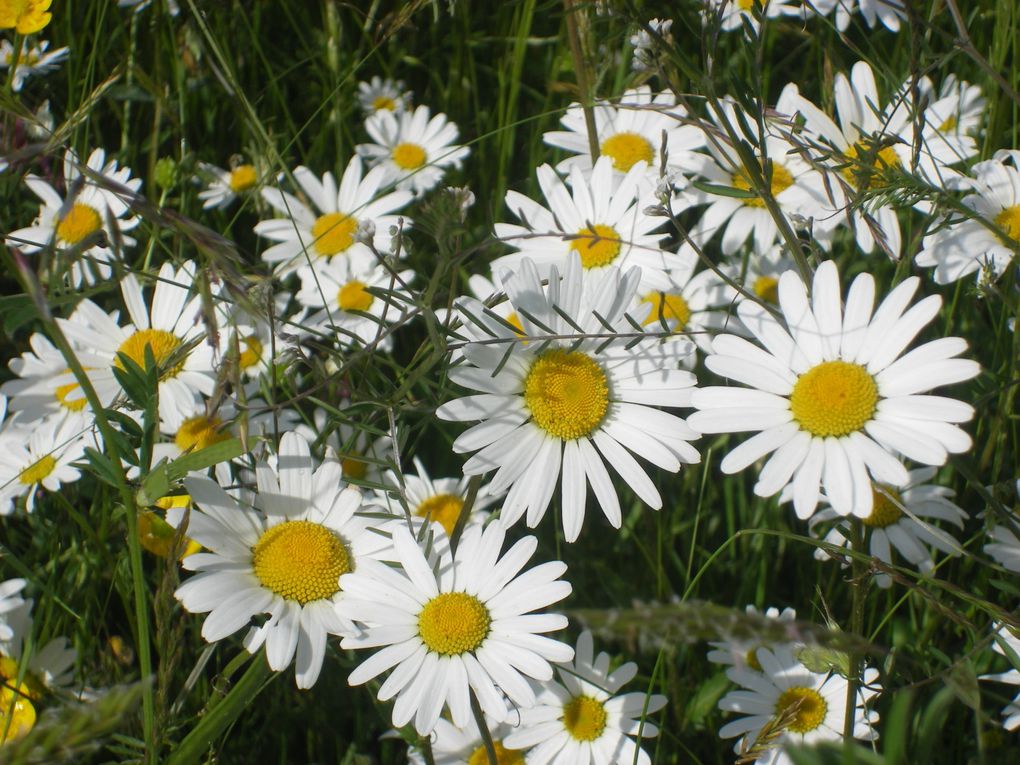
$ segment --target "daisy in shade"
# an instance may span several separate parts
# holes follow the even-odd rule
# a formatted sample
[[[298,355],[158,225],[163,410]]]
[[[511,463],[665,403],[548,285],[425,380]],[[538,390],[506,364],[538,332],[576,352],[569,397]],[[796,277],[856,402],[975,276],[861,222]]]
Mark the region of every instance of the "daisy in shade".
[[[471,717],[468,691],[473,691],[483,711],[495,721],[507,721],[511,714],[503,694],[517,707],[532,707],[536,696],[526,677],[545,682],[552,678],[551,662],[565,662],[573,658],[573,649],[542,634],[565,628],[567,621],[562,615],[533,613],[565,598],[572,591],[569,583],[560,579],[567,566],[560,561],[548,562],[520,573],[537,549],[537,539],[527,535],[500,556],[505,539],[505,526],[497,520],[483,529],[477,525],[466,530],[455,555],[451,555],[444,535],[436,535],[429,559],[403,523],[393,525],[392,541],[400,569],[369,560],[341,578],[341,586],[348,595],[347,612],[363,624],[363,633],[343,638],[342,649],[382,648],[350,673],[349,684],[358,686],[393,668],[377,692],[381,702],[396,697],[392,715],[393,726],[401,727],[412,720],[419,735],[432,733],[445,706],[454,725],[464,729]]]
[[[259,175],[255,166],[244,162],[240,156],[231,157],[230,169],[226,170],[205,162],[199,162],[199,168],[209,179],[208,185],[197,195],[203,202],[203,209],[225,209],[240,195],[253,190],[258,185]]]
[[[935,467],[909,471],[909,483],[900,489],[879,485],[874,488],[871,512],[866,516],[855,513],[869,532],[869,548],[871,555],[890,565],[894,563],[892,552],[893,547],[912,565],[926,575],[933,571],[934,565],[928,544],[951,556],[960,553],[959,543],[946,531],[932,525],[931,521],[945,521],[961,530],[968,514],[949,500],[954,494],[950,489],[928,483],[937,473]],[[849,521],[829,508],[812,516],[810,526],[812,533],[818,535],[820,525],[837,521],[823,538],[826,542],[840,547],[849,546],[851,537]],[[875,576],[876,583],[883,588],[891,586],[891,577],[880,573]],[[819,548],[814,555],[817,560],[833,560],[833,554]]]
[[[442,113],[432,116],[428,107],[424,105],[395,114],[392,110],[378,110],[366,120],[365,128],[373,142],[357,145],[356,150],[370,165],[384,169],[387,184],[394,183],[398,189],[412,191],[415,196],[420,196],[440,183],[448,170],[459,168],[470,152],[469,148],[454,144],[459,135],[458,127]]]
[[[662,218],[647,216],[639,199],[639,187],[647,169],[644,161],[635,165],[619,179],[615,178],[611,158],[603,156],[599,159],[587,180],[577,165],[570,169],[570,191],[549,165],[543,165],[537,169],[539,183],[549,209],[513,190],[507,193],[506,203],[523,225],[497,223],[495,229],[498,238],[515,249],[515,253],[497,258],[492,264],[493,273],[517,270],[523,258],[531,258],[544,278],[555,265],[562,272],[571,258],[578,256],[584,269],[588,271],[641,266],[642,286],[648,289],[664,289],[670,285],[665,273],[673,255],[660,249],[659,244],[668,234],[652,232],[662,228]]]
[[[53,245],[60,251],[69,251],[71,283],[77,287],[110,278],[113,272],[111,266],[120,248],[134,246],[135,240],[124,233],[138,226],[139,219],[126,216],[130,208],[118,189],[122,187],[130,193],[137,192],[141,185],[141,179],[130,179],[130,168],[119,168],[116,160],[107,161],[103,149],[95,149],[86,162],[87,174],[81,171],[77,157],[70,150],[64,155],[64,183],[68,194],[64,197],[46,181],[33,175],[26,176],[25,181],[31,191],[44,202],[32,226],[9,232],[6,243],[31,254]]]
[[[118,354],[124,354],[142,368],[146,365],[146,347],[150,349],[160,371],[158,393],[160,419],[175,431],[186,418],[198,412],[202,405],[202,396],[212,396],[215,385],[213,350],[207,342],[205,323],[202,318],[201,295],[192,295],[196,267],[189,260],[178,269],[166,262],[160,270],[150,301],[146,301],[140,284],[133,274],[127,274],[121,282],[121,292],[132,323],[120,326],[118,311],[108,314],[88,299],[80,303],[71,319],[58,321],[101,399],[110,400],[121,390],[112,370],[121,364]]]
[[[763,672],[757,657],[757,649],[768,645],[759,640],[752,638],[731,638],[729,639],[708,643],[714,648],[707,653],[708,661],[715,663],[758,672]],[[763,613],[766,618],[782,622],[793,623],[796,619],[796,611],[791,608],[785,608],[780,612],[776,607],[770,607]],[[747,605],[745,611],[748,615],[760,617],[760,613],[757,608],[752,605]],[[789,644],[797,648],[801,644]]]
[[[342,463],[344,478],[359,483],[384,485],[384,471],[395,464],[395,452],[392,438],[366,422],[351,405],[351,399],[342,399],[338,405],[339,412],[332,419],[323,409],[318,408],[313,412],[312,423],[299,425],[295,430],[306,439],[315,453],[334,453]]]
[[[993,541],[984,546],[984,551],[1008,570],[1020,573],[1020,536],[1016,533],[1020,526],[1014,516],[1012,524],[1001,523],[989,528],[989,535]],[[1016,491],[1020,496],[1020,478],[1016,482]]]
[[[649,738],[657,736],[659,728],[647,719],[665,706],[667,697],[639,692],[619,694],[620,689],[636,676],[638,668],[634,662],[626,662],[610,673],[610,656],[603,651],[594,657],[591,632],[585,631],[579,636],[573,662],[556,668],[560,683],[553,680],[542,684],[535,708],[520,710],[520,727],[504,740],[513,749],[529,749],[526,762],[530,765],[551,765],[556,762],[580,765],[595,765],[603,763],[633,763],[651,765],[651,759],[636,743],[632,736]]]
[[[27,582],[22,578],[15,578],[0,582],[0,643],[12,640],[14,636],[14,631],[9,620],[13,613],[26,602],[20,595]]]
[[[1020,686],[1020,671],[1016,667],[1017,659],[1020,655],[1020,637],[1017,637],[1011,629],[1004,625],[997,625],[993,647],[994,651],[1009,658],[1014,667],[1003,673],[982,675],[981,679],[991,680],[1016,686]],[[1005,729],[1012,732],[1020,728],[1020,692],[1015,699],[1002,710],[1003,719],[1002,724]],[[1014,655],[1009,657],[1007,649]]]
[[[186,534],[210,552],[190,555],[181,562],[185,569],[199,572],[176,589],[175,596],[191,613],[208,613],[201,631],[207,642],[219,641],[244,627],[250,627],[243,644],[251,654],[265,645],[269,667],[280,672],[294,662],[297,687],[310,688],[315,684],[322,667],[327,637],[358,632],[345,608],[346,589],[340,585],[341,576],[360,567],[389,544],[385,537],[371,530],[367,521],[355,514],[361,506],[361,492],[343,484],[339,462],[328,460],[315,467],[304,438],[290,432],[281,437],[278,469],[261,464],[257,471],[258,491],[252,508],[226,493],[216,481],[203,477],[187,477],[184,484],[194,504]]]
[[[703,12],[703,20],[707,23],[714,23],[717,18],[723,31],[731,31],[744,28],[748,24],[756,33],[760,27],[760,19],[774,19],[784,16],[800,15],[802,10],[797,0],[703,0],[706,7]]]
[[[525,336],[556,338],[524,343],[514,327],[487,314],[483,304],[463,299],[459,308],[488,334],[488,341],[469,343],[462,349],[467,362],[450,371],[450,379],[476,393],[444,404],[435,413],[440,420],[481,421],[457,438],[453,448],[457,453],[478,452],[463,465],[466,476],[496,471],[489,488],[494,494],[509,490],[500,517],[511,524],[526,513],[528,526],[534,527],[544,515],[557,483],[561,481],[564,534],[569,543],[577,539],[584,519],[588,483],[609,522],[618,529],[622,521],[620,503],[604,459],[645,503],[657,509],[663,504],[657,489],[631,452],[672,473],[701,457],[688,442],[696,436],[683,419],[652,407],[688,407],[695,377],[676,367],[694,346],[683,338],[663,344],[655,337],[633,337],[652,308],[647,303],[629,315],[641,276],[637,268],[624,273],[615,268],[585,273],[576,254],[562,278],[553,266],[545,286],[534,263],[526,258],[506,287],[511,304],[521,318]]]
[[[290,193],[274,188],[262,188],[262,196],[271,206],[286,217],[258,222],[255,227],[255,233],[276,243],[262,253],[262,259],[273,266],[277,276],[284,276],[314,264],[339,257],[375,258],[372,249],[360,233],[374,228],[374,234],[367,238],[378,253],[389,254],[393,236],[389,233],[390,227],[408,227],[411,223],[393,214],[411,202],[411,195],[403,190],[380,194],[386,184],[385,171],[374,169],[364,175],[362,160],[354,156],[348,164],[338,187],[332,173],[326,172],[320,180],[306,167],[297,167],[292,175],[311,205],[306,204]]]
[[[410,106],[411,92],[406,90],[403,80],[382,79],[378,76],[373,76],[369,82],[359,82],[357,96],[359,104],[367,117],[380,110],[384,110],[396,113],[402,112]]]
[[[973,273],[981,280],[995,279],[1006,269],[1020,247],[1020,151],[1004,150],[996,153],[993,159],[978,163],[972,168],[973,178],[970,185],[974,192],[964,197],[961,203],[974,213],[970,215],[953,212],[940,217],[923,240],[922,248],[915,258],[916,265],[934,268],[934,280],[940,284],[948,284]]]
[[[836,27],[842,33],[848,28],[852,14],[860,13],[868,27],[873,29],[878,22],[894,33],[899,30],[901,20],[906,19],[906,12],[903,0],[814,0],[804,5],[803,12],[807,15],[815,14],[825,16],[835,11],[834,19]]]
[[[760,346],[734,335],[718,335],[705,365],[713,372],[750,387],[706,387],[693,392],[692,405],[699,410],[687,418],[691,426],[703,433],[760,432],[731,451],[720,464],[724,473],[736,473],[772,452],[753,490],[759,497],[773,496],[790,483],[797,516],[803,520],[814,514],[822,487],[835,513],[867,518],[873,510],[874,482],[898,489],[908,486],[911,479],[898,454],[925,465],[942,465],[950,453],[966,452],[972,439],[955,424],[971,420],[974,408],[951,398],[921,394],[938,386],[969,380],[980,372],[977,362],[955,358],[968,348],[963,338],[947,337],[928,342],[901,356],[917,335],[938,313],[942,298],[931,295],[907,310],[920,281],[915,276],[902,281],[873,312],[876,285],[869,273],[856,277],[842,307],[839,275],[834,262],[826,261],[816,269],[810,300],[798,273],[785,272],[779,280],[778,294],[782,323],[759,303],[745,299],[738,305],[738,315]]]
[[[761,255],[752,253],[738,266],[733,267],[743,273],[743,277],[734,277],[735,281],[742,284],[745,290],[764,302],[773,306],[778,306],[778,287],[779,279],[784,272],[795,270],[797,266],[795,261],[777,244]]]
[[[443,718],[439,719],[431,736],[432,762],[436,765],[488,765],[489,761],[482,737],[474,720],[470,718],[466,727],[459,728]],[[525,751],[509,748],[503,744],[504,739],[516,730],[516,725],[486,719],[485,722],[494,746],[498,765],[525,765]],[[412,747],[407,754],[411,765],[426,765],[426,761],[421,750]]]
[[[720,709],[747,715],[723,726],[718,734],[723,738],[741,737],[733,750],[751,763],[751,754],[758,755],[753,761],[758,765],[794,765],[783,746],[842,740],[849,687],[846,678],[834,672],[824,673],[812,672],[800,663],[790,647],[776,646],[771,649],[759,648],[756,653],[762,671],[733,667],[727,671],[727,676],[742,688],[730,692],[718,702]],[[878,714],[866,707],[881,691],[876,668],[867,668],[862,673],[861,684],[856,693],[852,734],[855,739],[869,741],[877,740]]]
[[[32,47],[26,39],[22,44],[21,51],[12,81],[12,89],[18,93],[22,88],[26,79],[32,76],[45,74],[54,70],[62,63],[69,53],[69,48],[63,47],[49,51],[49,41],[40,41]],[[0,68],[6,69],[13,65],[15,49],[12,43],[3,39],[0,43]]]

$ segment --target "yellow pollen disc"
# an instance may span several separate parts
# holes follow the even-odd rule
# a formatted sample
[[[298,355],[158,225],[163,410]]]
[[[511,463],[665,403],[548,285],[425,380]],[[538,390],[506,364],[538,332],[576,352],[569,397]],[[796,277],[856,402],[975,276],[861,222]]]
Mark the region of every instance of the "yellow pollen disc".
[[[749,12],[751,11],[754,5],[754,0],[737,0],[737,6],[739,10]]]
[[[790,397],[790,404],[794,419],[800,424],[801,428],[818,437],[843,436],[862,429],[874,414],[879,397],[875,380],[862,366],[842,361],[829,361],[817,365],[798,377]]]
[[[606,374],[597,362],[582,352],[557,350],[543,352],[533,363],[524,383],[524,400],[535,424],[552,435],[564,440],[571,440],[587,436],[603,421],[609,405],[609,390]]]
[[[455,526],[463,505],[463,501],[461,497],[451,494],[437,494],[426,499],[418,505],[414,514],[422,518],[427,517],[432,521],[440,523],[448,535],[452,535]]]
[[[873,145],[868,141],[859,141],[848,148],[844,153],[845,158],[852,163],[842,171],[844,175],[855,187],[862,183],[865,190],[870,184],[870,174],[880,174],[886,170],[900,166],[900,161],[893,146],[888,146],[876,152]],[[864,166],[870,159],[871,163],[871,169]]]
[[[375,110],[383,110],[394,111],[397,105],[393,98],[381,95],[374,98],[372,102],[372,108]]]
[[[143,549],[160,557],[168,557],[176,534],[176,529],[152,511],[146,511],[139,514],[138,519],[138,534],[140,543]],[[183,550],[180,557],[182,559],[201,550],[201,545],[190,539],[185,538]],[[186,501],[190,498],[186,495],[182,495]],[[156,504],[160,506],[161,498]]]
[[[25,485],[32,485],[40,482],[52,473],[56,466],[56,461],[51,455],[46,455],[41,458],[20,472],[19,477],[20,482]]]
[[[1020,242],[1020,205],[1017,205],[1004,209],[995,217],[994,223],[1008,235],[1015,242]]]
[[[902,496],[890,487],[883,485],[879,487],[873,487],[873,506],[872,511],[868,517],[862,519],[862,523],[873,528],[884,528],[897,522],[905,514],[896,504],[903,505]]]
[[[249,164],[243,164],[234,168],[230,173],[229,186],[233,192],[238,193],[245,191],[255,186],[257,182],[257,173],[255,167]]]
[[[359,480],[363,480],[367,473],[369,463],[363,460],[349,457],[341,460],[342,472],[343,478],[353,478]]]
[[[174,439],[176,446],[183,452],[196,451],[229,439],[231,435],[222,429],[223,422],[220,418],[200,415],[185,420],[180,427]]]
[[[493,743],[496,756],[497,765],[524,765],[525,761],[524,756],[524,750],[507,749],[502,742],[494,741]],[[484,745],[476,748],[469,759],[467,765],[489,765],[490,761]]]
[[[613,262],[619,254],[621,249],[621,241],[617,232],[611,226],[596,225],[592,228],[584,228],[577,232],[576,238],[572,240],[571,249],[577,251],[580,257],[583,268],[588,269],[606,266]]]
[[[615,169],[622,172],[628,172],[638,161],[644,161],[650,165],[654,157],[654,150],[650,142],[641,135],[631,132],[620,132],[606,139],[600,146],[600,153],[610,157]]]
[[[772,161],[772,175],[770,189],[772,197],[776,197],[788,188],[793,185],[794,179],[790,172],[780,162]],[[731,183],[734,188],[749,192],[753,191],[749,178],[743,170],[732,175]],[[765,208],[765,201],[759,196],[745,198],[741,200],[744,205],[761,208]]]
[[[258,337],[252,335],[241,339],[240,344],[245,348],[240,353],[238,362],[239,366],[242,370],[247,369],[259,363],[262,358],[263,346]]]
[[[143,329],[135,332],[118,347],[118,353],[123,353],[143,369],[146,365],[145,358],[145,346],[150,347],[157,366],[162,368],[181,344],[181,340],[168,331],[155,329]],[[175,378],[183,369],[185,363],[183,360],[163,372],[161,379]],[[114,366],[123,369],[118,357],[114,362]]]
[[[54,392],[55,397],[61,406],[71,411],[78,412],[83,410],[87,404],[87,399],[79,392],[77,396],[73,400],[69,400],[71,394],[76,391],[80,391],[80,387],[75,380],[64,385],[57,386]],[[65,369],[64,373],[70,372],[70,369]]]
[[[753,292],[764,301],[774,304],[778,304],[778,280],[770,276],[763,275],[756,278],[752,288]]]
[[[941,124],[936,128],[941,132],[947,132],[955,130],[958,124],[958,117],[954,114],[949,117]]]
[[[463,592],[451,592],[437,595],[425,604],[418,616],[418,628],[420,636],[428,649],[445,656],[459,655],[477,649],[484,641],[489,633],[491,618],[487,607],[475,597]]]
[[[255,574],[263,586],[286,599],[296,601],[303,605],[313,601],[330,598],[338,592],[340,576],[351,571],[348,552],[342,540],[332,531],[323,525],[304,520],[283,522],[265,531],[253,549],[252,567]]]
[[[818,728],[825,719],[827,711],[827,704],[821,695],[815,690],[805,687],[792,687],[783,692],[778,699],[775,708],[775,717],[780,718],[793,718],[786,728],[793,732],[803,734],[810,732]]]
[[[391,155],[393,162],[399,167],[404,170],[415,170],[421,167],[425,164],[427,156],[425,151],[421,146],[411,143],[401,143],[394,148]]]
[[[747,653],[745,657],[745,661],[748,666],[755,671],[762,672],[763,669],[757,657],[757,648],[751,648]]]
[[[563,719],[564,725],[570,735],[577,741],[589,742],[598,739],[602,734],[607,724],[607,714],[602,703],[590,696],[576,696],[564,705],[564,714]]]
[[[18,739],[27,734],[33,727],[36,721],[36,713],[23,685],[16,690],[6,686],[0,687],[0,743],[4,743]],[[2,734],[6,728],[6,735]]]
[[[514,327],[520,335],[526,335],[522,322],[517,312],[511,312],[505,319],[507,323]]]
[[[56,231],[57,239],[62,242],[71,245],[77,244],[102,227],[102,219],[98,211],[91,206],[75,202],[65,217],[57,223]]]
[[[675,321],[674,331],[680,331],[685,328],[691,316],[691,311],[687,301],[680,295],[655,292],[646,296],[641,300],[652,305],[653,309],[643,323],[645,325],[660,324],[661,320],[668,322]]]
[[[357,229],[357,220],[353,217],[337,212],[325,214],[319,217],[313,225],[311,231],[314,242],[314,248],[321,257],[331,257],[348,249],[354,242],[354,235]]]
[[[342,311],[368,311],[374,300],[374,296],[366,290],[366,286],[363,282],[356,280],[352,280],[341,287],[338,293],[337,301]]]

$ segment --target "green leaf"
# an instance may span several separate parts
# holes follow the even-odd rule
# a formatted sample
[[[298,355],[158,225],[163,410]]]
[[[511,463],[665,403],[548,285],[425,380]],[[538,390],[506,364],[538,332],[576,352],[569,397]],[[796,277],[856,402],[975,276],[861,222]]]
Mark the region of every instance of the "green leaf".
[[[975,670],[969,659],[964,659],[954,665],[946,675],[946,685],[954,692],[958,699],[973,710],[979,711],[981,707],[980,691]]]
[[[5,334],[11,334],[23,325],[37,318],[37,313],[31,298],[26,295],[10,295],[0,297],[0,317]]]
[[[868,749],[847,741],[840,743],[832,743],[828,742],[814,746],[807,746],[785,745],[784,749],[795,765],[885,765],[882,756]]]
[[[244,448],[239,438],[231,438],[182,456],[170,464],[168,468],[168,477],[171,482],[179,480],[191,472],[206,469],[218,463],[233,459],[245,453]]]
[[[946,687],[939,691],[925,709],[918,732],[915,738],[915,748],[911,762],[923,763],[931,762],[933,749],[936,744],[942,741],[943,728],[951,707],[956,699],[956,693],[952,688]]]
[[[148,473],[142,483],[142,487],[137,493],[136,498],[139,506],[146,507],[153,505],[156,500],[167,495],[170,488],[170,482],[168,470],[168,462],[165,457]]]
[[[147,403],[156,393],[157,384],[151,384],[151,378],[147,370],[142,368],[129,356],[121,352],[117,352],[117,363],[112,368],[115,377],[133,405],[139,409],[145,409]],[[147,345],[145,349],[147,363],[151,355],[151,347]],[[147,364],[148,368],[152,370],[154,377],[156,370],[154,358],[151,366]]]
[[[905,690],[896,693],[893,697],[891,708],[884,716],[882,727],[882,739],[886,765],[900,765],[908,761],[906,754],[908,750],[911,708],[913,700],[913,691]]]
[[[730,686],[731,684],[725,673],[720,672],[702,683],[688,701],[685,712],[685,716],[690,723],[697,725],[702,723],[705,719],[715,708],[718,701]]]
[[[807,646],[797,652],[797,659],[813,673],[823,673],[834,671],[844,677],[850,677],[850,656],[845,652],[818,646]]]
[[[745,199],[752,199],[757,198],[757,194],[752,191],[695,180],[691,184],[696,188],[709,194]]]
[[[85,458],[94,470],[98,478],[108,484],[114,487],[120,487],[119,473],[115,466],[105,455],[91,447],[86,447],[84,450]]]

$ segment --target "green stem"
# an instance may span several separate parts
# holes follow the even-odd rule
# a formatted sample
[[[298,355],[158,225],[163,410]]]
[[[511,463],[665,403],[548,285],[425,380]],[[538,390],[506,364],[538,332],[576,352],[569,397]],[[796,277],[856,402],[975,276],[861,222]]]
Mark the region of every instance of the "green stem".
[[[469,694],[471,709],[476,723],[479,730],[486,753],[489,765],[499,765],[499,761],[491,735],[486,724],[485,719],[473,689],[469,689]]]
[[[587,61],[584,55],[577,15],[582,11],[573,0],[564,0],[565,18],[567,29],[567,35],[573,60],[579,93],[579,98],[582,108],[588,136],[592,165],[598,159],[600,152],[597,128],[591,101],[591,92]]]
[[[867,566],[865,559],[867,552],[865,548],[864,531],[862,525],[855,519],[851,519],[851,548],[858,554],[852,558],[852,606],[850,631],[854,636],[863,634],[865,591],[867,584],[865,579]],[[848,656],[849,671],[843,733],[845,740],[852,740],[854,727],[857,695],[859,684],[859,670],[862,656],[851,650]]]

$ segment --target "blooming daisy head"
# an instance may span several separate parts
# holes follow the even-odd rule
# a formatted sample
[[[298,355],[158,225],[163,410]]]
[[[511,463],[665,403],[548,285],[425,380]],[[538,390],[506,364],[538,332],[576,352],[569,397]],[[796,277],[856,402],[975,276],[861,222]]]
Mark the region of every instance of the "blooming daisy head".
[[[534,263],[526,258],[505,286],[514,309],[521,319],[522,330],[491,316],[478,301],[464,300],[458,306],[488,337],[463,347],[465,362],[449,372],[452,380],[476,393],[444,404],[436,411],[440,420],[482,421],[459,436],[453,445],[456,452],[477,452],[463,466],[467,476],[496,471],[489,488],[494,494],[509,489],[500,517],[510,524],[526,513],[528,525],[534,527],[544,515],[558,481],[561,485],[563,526],[567,541],[575,541],[581,531],[589,483],[609,522],[618,529],[623,521],[618,497],[606,466],[607,462],[645,503],[659,509],[663,500],[632,452],[672,473],[701,458],[689,442],[695,435],[683,419],[652,407],[686,407],[696,378],[676,366],[694,347],[684,338],[662,344],[655,336],[641,337],[641,326],[652,306],[646,304],[629,314],[641,276],[636,268],[625,273],[615,268],[585,273],[576,254],[562,277],[554,266],[545,285]]]
[[[361,634],[343,638],[342,648],[382,648],[351,672],[349,684],[360,685],[393,668],[392,672],[377,693],[381,702],[396,697],[391,721],[398,728],[414,720],[415,729],[423,736],[433,731],[445,707],[454,726],[465,728],[471,716],[469,694],[473,692],[482,710],[495,721],[506,721],[511,714],[503,695],[518,707],[534,706],[535,694],[526,677],[545,682],[552,678],[551,662],[568,662],[573,656],[572,648],[543,635],[567,626],[565,616],[533,613],[563,599],[572,591],[569,583],[559,579],[567,568],[561,561],[547,562],[521,573],[538,546],[535,537],[526,536],[501,555],[506,528],[497,520],[486,527],[474,526],[466,530],[454,555],[450,553],[444,535],[435,535],[429,557],[403,523],[393,525],[392,539],[400,569],[370,560],[340,581],[348,596],[349,613],[364,626]]]
[[[489,761],[482,735],[474,719],[470,719],[465,727],[460,728],[440,717],[431,736],[431,747],[434,765],[488,765]],[[495,750],[498,765],[525,765],[525,751],[507,747],[503,741],[517,728],[513,723],[498,722],[486,717],[485,723]],[[411,765],[427,765],[422,751],[412,747],[407,754]]]
[[[410,106],[412,93],[406,90],[403,80],[383,79],[376,75],[368,82],[359,82],[357,96],[359,104],[366,116],[370,116],[376,112],[382,110],[398,113],[403,111]]]
[[[837,514],[867,518],[873,510],[874,483],[900,488],[908,485],[911,479],[899,455],[927,465],[942,465],[950,454],[969,450],[971,438],[955,424],[971,420],[974,408],[955,399],[921,394],[941,385],[968,380],[980,372],[976,361],[954,358],[967,349],[965,340],[947,337],[928,342],[902,355],[917,335],[938,313],[942,298],[932,295],[907,309],[920,281],[915,276],[902,281],[874,310],[875,284],[867,272],[855,278],[843,306],[838,272],[833,261],[825,261],[815,271],[811,295],[796,272],[783,273],[778,286],[780,317],[753,300],[742,300],[737,313],[760,346],[734,335],[717,335],[705,364],[711,371],[749,387],[710,386],[693,392],[692,403],[698,410],[687,419],[701,433],[761,431],[731,451],[720,464],[725,473],[736,473],[772,452],[753,491],[759,496],[770,497],[791,483],[795,511],[802,520],[814,514],[822,487]]]
[[[312,423],[299,425],[296,429],[308,442],[316,453],[322,451],[336,456],[341,462],[344,477],[350,481],[381,486],[385,485],[384,472],[395,464],[395,451],[392,437],[364,420],[350,399],[342,399],[337,406],[338,414],[332,419],[321,407],[313,411]]]
[[[26,39],[22,44],[21,50],[12,81],[12,89],[16,92],[21,90],[26,79],[32,76],[45,74],[56,69],[68,55],[70,48],[64,47],[49,51],[49,41],[43,40],[32,46]],[[15,49],[12,43],[3,39],[0,43],[0,68],[6,69],[14,65]]]
[[[982,675],[981,679],[993,680],[1015,686],[1020,686],[1020,669],[1016,668],[1020,657],[1020,638],[1014,630],[1004,624],[996,625],[993,646],[994,651],[1009,658],[1013,667],[1005,672],[993,674]],[[1012,702],[1002,709],[1002,725],[1008,731],[1015,731],[1020,728],[1020,692]]]
[[[30,350],[11,360],[8,366],[17,377],[0,385],[0,393],[9,397],[9,410],[16,413],[20,422],[28,423],[54,416],[80,416],[84,424],[92,421],[91,412],[86,398],[78,382],[60,351],[42,333],[34,333],[29,340]],[[102,401],[105,406],[112,402],[113,391],[107,391],[109,400]]]
[[[655,737],[659,730],[648,718],[666,706],[666,696],[639,692],[619,693],[620,689],[636,676],[638,668],[634,662],[627,662],[610,672],[610,657],[605,651],[594,656],[592,634],[586,630],[579,636],[573,662],[557,667],[559,682],[554,680],[541,684],[536,707],[520,710],[520,725],[504,742],[512,749],[528,749],[527,763],[537,765],[566,762],[578,765],[594,765],[598,763],[636,763],[650,765],[652,761],[632,737]]]
[[[207,186],[197,195],[203,202],[203,209],[223,209],[229,206],[238,196],[254,190],[259,182],[259,173],[255,166],[245,162],[240,156],[236,155],[231,158],[230,169],[226,170],[205,162],[199,162],[199,169],[209,178]]]
[[[707,23],[719,23],[723,31],[731,31],[744,28],[745,24],[749,25],[753,30],[758,31],[761,19],[774,19],[783,16],[800,15],[801,6],[794,0],[704,0],[703,20]]]
[[[707,659],[711,662],[761,672],[762,668],[757,657],[757,648],[769,645],[756,638],[735,637],[709,643],[712,648],[707,655]],[[791,608],[785,608],[781,611],[774,607],[769,607],[764,613],[765,618],[782,622],[794,622],[796,618],[796,611]],[[759,616],[760,612],[752,605],[747,605],[745,611],[748,615]]]

